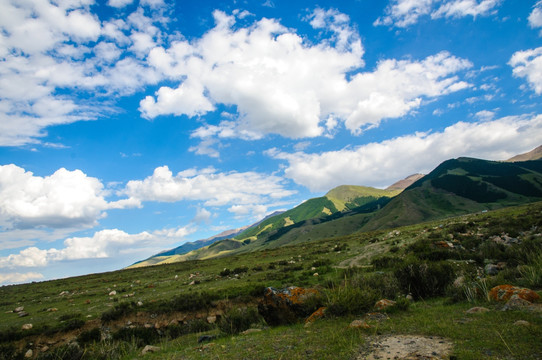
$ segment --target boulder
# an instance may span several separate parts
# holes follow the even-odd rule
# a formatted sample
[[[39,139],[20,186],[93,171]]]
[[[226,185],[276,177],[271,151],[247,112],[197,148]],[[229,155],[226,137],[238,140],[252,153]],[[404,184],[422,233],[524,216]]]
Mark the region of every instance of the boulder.
[[[349,324],[348,328],[355,329],[368,329],[372,327],[363,320],[354,320]]]
[[[377,301],[374,306],[375,310],[381,311],[387,309],[396,305],[396,302],[392,300],[384,299],[380,299],[382,300]]]
[[[535,292],[527,288],[523,288],[510,285],[500,285],[495,287],[490,290],[489,295],[490,299],[501,302],[508,301],[513,297],[520,299],[525,300],[531,303],[536,301],[540,299],[540,296]]]
[[[312,323],[319,319],[324,317],[327,309],[327,307],[321,307],[318,309],[309,316],[305,321],[305,323]]]
[[[27,324],[23,324],[21,328],[23,330],[31,330],[33,328],[33,324],[29,324],[31,323]]]
[[[263,299],[258,303],[258,310],[260,314],[270,326],[285,324],[290,324],[295,323],[311,314],[315,308],[309,304],[314,302],[314,298],[320,296],[319,290],[309,288],[291,287],[279,290],[268,286],[265,290]]]
[[[153,353],[161,350],[161,348],[159,347],[154,346],[150,345],[146,345],[142,351],[142,353],[140,354],[144,355],[148,353]]]
[[[487,264],[484,268],[485,273],[488,275],[493,276],[498,274],[499,270],[498,266],[494,264]]]

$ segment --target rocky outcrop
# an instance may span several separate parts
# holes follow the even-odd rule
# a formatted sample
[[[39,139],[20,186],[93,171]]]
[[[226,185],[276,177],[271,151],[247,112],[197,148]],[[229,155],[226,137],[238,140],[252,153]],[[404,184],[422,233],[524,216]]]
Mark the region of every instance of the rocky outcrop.
[[[490,299],[495,301],[502,302],[508,301],[512,299],[520,299],[525,300],[531,303],[538,301],[540,297],[537,293],[527,288],[523,288],[510,285],[500,285],[495,287],[490,290],[489,295]]]
[[[396,302],[392,300],[384,299],[380,299],[382,300],[377,301],[374,307],[376,309],[374,310],[381,311],[390,308],[396,305]]]
[[[268,286],[265,291],[264,296],[258,305],[258,311],[268,324],[272,326],[284,324],[290,324],[295,323],[311,314],[315,310],[316,298],[320,296],[319,290],[309,288],[291,287],[279,290]]]

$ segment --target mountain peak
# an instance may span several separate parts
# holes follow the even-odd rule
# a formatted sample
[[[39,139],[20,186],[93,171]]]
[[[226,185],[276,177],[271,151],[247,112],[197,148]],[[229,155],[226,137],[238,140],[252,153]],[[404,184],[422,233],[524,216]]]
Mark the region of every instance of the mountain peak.
[[[517,155],[505,161],[510,162],[517,162],[522,161],[537,160],[542,158],[542,145],[526,153]]]
[[[424,177],[426,175],[422,174],[417,173],[419,174],[414,174],[409,176],[404,179],[400,180],[386,188],[386,190],[404,190],[418,180]]]

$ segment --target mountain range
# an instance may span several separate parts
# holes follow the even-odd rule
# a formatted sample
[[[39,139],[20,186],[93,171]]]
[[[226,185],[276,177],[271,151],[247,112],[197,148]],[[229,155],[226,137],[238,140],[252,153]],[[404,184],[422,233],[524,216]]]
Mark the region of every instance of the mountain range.
[[[272,214],[255,224],[217,235],[211,238],[181,245],[174,249],[157,254],[130,267],[137,267],[238,254],[326,238],[338,237],[360,232],[391,228],[460,215],[542,200],[542,146],[528,153],[515,156],[507,161],[493,161],[470,158],[451,159],[443,162],[427,175],[416,174],[399,181],[383,190],[365,186],[345,185],[334,188],[322,197],[310,199],[287,211]]]

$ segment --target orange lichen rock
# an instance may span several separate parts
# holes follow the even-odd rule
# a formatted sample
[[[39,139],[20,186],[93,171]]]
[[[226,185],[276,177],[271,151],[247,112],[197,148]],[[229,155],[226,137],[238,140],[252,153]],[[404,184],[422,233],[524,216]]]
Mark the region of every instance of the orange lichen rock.
[[[510,285],[500,285],[491,289],[489,295],[490,298],[495,301],[502,301],[500,302],[508,301],[512,298],[516,298],[525,300],[532,303],[540,299],[540,296],[535,292],[527,288],[523,288]]]
[[[279,290],[270,287],[265,290],[264,296],[258,305],[259,312],[269,325],[291,324],[296,322],[303,318],[305,318],[313,312],[315,308],[313,304],[318,303],[311,300],[321,295],[318,290],[309,288],[291,287]]]
[[[327,309],[327,307],[321,307],[318,309],[309,316],[305,321],[305,323],[312,323],[317,320],[324,317]]]
[[[396,302],[392,300],[384,299],[380,299],[382,300],[377,301],[374,307],[375,309],[376,310],[381,311],[394,306],[396,305]]]

